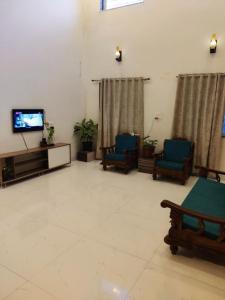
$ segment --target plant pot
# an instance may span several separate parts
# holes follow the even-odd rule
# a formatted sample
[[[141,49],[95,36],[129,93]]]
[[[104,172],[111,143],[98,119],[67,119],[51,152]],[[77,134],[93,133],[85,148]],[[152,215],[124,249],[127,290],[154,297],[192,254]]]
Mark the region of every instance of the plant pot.
[[[92,141],[88,141],[86,142],[82,142],[82,151],[92,152],[93,146],[93,142]]]
[[[153,145],[149,145],[147,146],[143,146],[142,154],[143,158],[152,158],[155,150],[155,146]]]

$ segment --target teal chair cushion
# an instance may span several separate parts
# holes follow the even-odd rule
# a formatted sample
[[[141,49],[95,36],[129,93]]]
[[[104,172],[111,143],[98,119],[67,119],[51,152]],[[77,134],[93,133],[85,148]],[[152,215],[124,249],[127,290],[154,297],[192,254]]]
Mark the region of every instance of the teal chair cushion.
[[[192,144],[190,141],[182,140],[178,140],[172,139],[170,140],[166,139],[164,145],[164,159],[169,161],[180,162],[184,162],[185,158],[189,157],[191,154],[192,148]]]
[[[192,190],[183,202],[182,207],[193,210],[200,213],[210,216],[219,217],[225,219],[225,184],[219,183],[215,181],[203,178],[199,178],[199,179],[195,185]],[[218,239],[220,231],[219,225],[209,222],[205,222],[205,232],[206,236],[212,239]],[[188,228],[194,230],[198,230],[198,219],[185,215],[183,217],[183,224],[184,228]]]
[[[137,147],[137,136],[125,135],[117,135],[116,140],[116,153],[124,153],[124,151],[129,150],[135,150]]]
[[[184,166],[184,164],[180,162],[176,162],[163,160],[158,160],[157,162],[156,160],[156,165],[161,168],[165,169],[176,170],[183,170]]]
[[[106,154],[106,155],[105,159],[111,161],[123,161],[125,160],[125,156],[124,154],[113,152],[115,153],[110,153]]]

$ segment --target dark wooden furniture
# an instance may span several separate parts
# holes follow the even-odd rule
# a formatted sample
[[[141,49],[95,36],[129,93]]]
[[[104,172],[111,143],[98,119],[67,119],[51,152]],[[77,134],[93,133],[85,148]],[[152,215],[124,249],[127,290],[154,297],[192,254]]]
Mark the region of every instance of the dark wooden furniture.
[[[188,179],[192,171],[193,156],[194,148],[194,144],[191,142],[181,138],[177,139],[166,139],[164,142],[164,150],[160,153],[155,155],[155,163],[153,173],[153,179],[156,180],[158,176],[162,176],[174,178],[180,180],[181,184],[185,184],[186,180]]]
[[[138,160],[138,171],[141,172],[151,174],[153,173],[154,165],[154,158],[146,158],[140,157]]]
[[[135,136],[128,134],[121,134],[116,136],[116,144],[112,146],[108,147],[101,147],[103,159],[102,160],[103,169],[107,171],[107,166],[113,166],[120,169],[124,169],[123,170],[126,175],[132,168],[136,168],[138,164],[138,158],[140,142],[140,137],[136,135]]]
[[[170,209],[171,227],[167,235],[164,240],[170,247],[172,254],[176,254],[179,246],[189,249],[194,249],[201,250],[201,252],[211,252],[219,254],[225,254],[225,184],[219,183],[220,179],[220,174],[225,176],[225,172],[204,168],[200,168],[200,174],[205,177],[200,177],[198,181],[184,201],[181,206],[167,200],[162,201],[161,206]],[[206,179],[209,173],[215,173],[217,180],[216,182],[211,179]]]
[[[0,183],[1,187],[6,186],[7,184],[15,182],[35,175],[39,175],[47,172],[55,168],[66,165],[71,163],[71,144],[59,143],[52,146],[43,147],[31,148],[33,149],[19,151],[0,154]]]

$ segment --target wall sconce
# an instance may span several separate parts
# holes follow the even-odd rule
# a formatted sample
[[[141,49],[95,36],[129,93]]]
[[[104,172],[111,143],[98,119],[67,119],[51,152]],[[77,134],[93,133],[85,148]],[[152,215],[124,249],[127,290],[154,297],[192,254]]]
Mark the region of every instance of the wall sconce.
[[[116,48],[115,57],[116,61],[121,62],[122,60],[122,50],[119,49],[119,47]]]
[[[210,47],[210,52],[211,54],[216,53],[217,47],[217,39],[216,34],[213,34],[211,38]]]

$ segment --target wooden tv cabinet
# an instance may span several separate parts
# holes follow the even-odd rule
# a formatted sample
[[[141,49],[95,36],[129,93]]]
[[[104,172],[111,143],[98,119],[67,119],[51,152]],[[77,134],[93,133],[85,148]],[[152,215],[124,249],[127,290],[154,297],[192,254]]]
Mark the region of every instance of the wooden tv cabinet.
[[[0,183],[1,187],[5,187],[7,184],[21,180],[35,175],[39,175],[47,172],[55,168],[71,164],[71,145],[64,143],[58,143],[53,146],[39,147],[26,150],[0,154]]]

